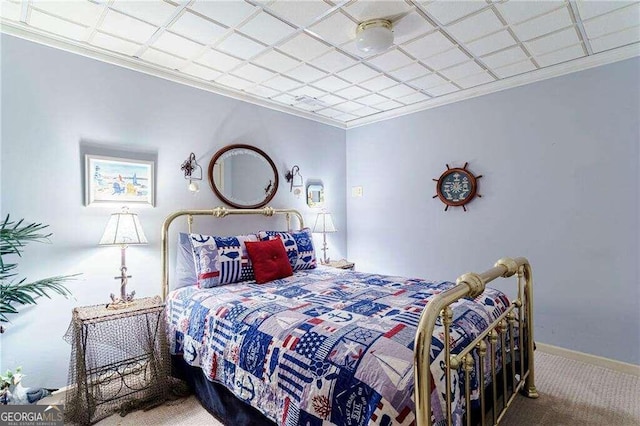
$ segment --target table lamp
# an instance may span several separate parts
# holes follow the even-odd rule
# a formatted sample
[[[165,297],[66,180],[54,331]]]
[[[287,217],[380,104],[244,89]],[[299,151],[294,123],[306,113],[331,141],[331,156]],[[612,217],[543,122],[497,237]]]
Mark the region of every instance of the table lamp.
[[[121,260],[120,275],[113,278],[121,280],[120,296],[116,297],[113,293],[110,295],[112,302],[106,307],[110,309],[117,309],[129,306],[133,303],[135,291],[127,295],[126,288],[127,282],[131,275],[127,275],[127,270],[125,258],[126,252],[126,248],[130,245],[142,245],[148,242],[142,228],[139,220],[137,214],[129,212],[127,207],[123,207],[121,212],[112,214],[108,222],[101,239],[98,245],[119,245],[121,248]]]
[[[314,226],[312,230],[313,233],[323,233],[323,245],[322,249],[323,253],[323,258],[321,262],[323,264],[328,264],[330,260],[326,255],[327,249],[326,234],[329,233],[337,232],[332,219],[331,213],[325,212],[320,212],[317,216]]]

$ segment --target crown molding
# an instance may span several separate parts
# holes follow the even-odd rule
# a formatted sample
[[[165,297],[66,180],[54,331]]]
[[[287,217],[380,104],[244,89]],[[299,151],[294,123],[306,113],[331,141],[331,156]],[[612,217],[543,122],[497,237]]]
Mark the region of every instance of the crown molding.
[[[315,114],[307,112],[253,96],[247,93],[228,88],[222,88],[204,80],[145,62],[140,61],[135,58],[97,48],[86,44],[77,42],[61,37],[2,18],[0,22],[0,32],[9,35],[72,53],[157,77],[256,105],[343,129],[347,128],[345,123]]]
[[[406,115],[425,110],[472,98],[560,76],[640,56],[640,42],[600,53],[569,61],[493,82],[428,100],[407,106],[350,121],[346,125],[347,129],[354,128]]]
[[[545,68],[540,69],[428,100],[407,106],[350,121],[346,123],[283,105],[236,90],[217,86],[212,83],[120,54],[77,42],[21,24],[0,18],[0,32],[30,41],[161,78],[270,109],[307,119],[342,129],[350,129],[398,117],[468,99],[544,80],[635,57],[640,56],[640,43],[636,43]]]

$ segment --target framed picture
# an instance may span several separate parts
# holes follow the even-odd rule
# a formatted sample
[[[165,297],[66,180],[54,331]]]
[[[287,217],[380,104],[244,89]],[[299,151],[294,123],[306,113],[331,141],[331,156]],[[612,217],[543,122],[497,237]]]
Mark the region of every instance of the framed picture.
[[[131,204],[155,206],[155,190],[154,161],[150,161],[102,156],[89,154],[85,154],[85,205],[108,204]]]

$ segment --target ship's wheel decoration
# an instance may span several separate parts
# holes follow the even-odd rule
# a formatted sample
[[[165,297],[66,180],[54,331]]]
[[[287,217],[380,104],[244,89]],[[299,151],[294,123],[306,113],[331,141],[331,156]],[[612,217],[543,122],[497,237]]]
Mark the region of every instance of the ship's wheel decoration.
[[[436,187],[437,194],[431,198],[438,198],[446,205],[445,212],[450,207],[457,207],[462,206],[465,212],[467,211],[465,205],[471,201],[475,196],[482,197],[477,191],[477,180],[483,177],[482,175],[474,176],[471,172],[467,170],[468,162],[461,168],[450,168],[448,164],[446,165],[447,169],[438,179],[432,179],[437,182]]]

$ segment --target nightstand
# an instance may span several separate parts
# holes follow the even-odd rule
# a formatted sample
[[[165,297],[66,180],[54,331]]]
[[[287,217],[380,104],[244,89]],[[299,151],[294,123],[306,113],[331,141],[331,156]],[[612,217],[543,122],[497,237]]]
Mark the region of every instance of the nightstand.
[[[78,307],[73,310],[72,320],[64,339],[73,345],[69,373],[69,388],[65,404],[65,423],[91,424],[118,411],[122,414],[146,405],[156,404],[165,400],[168,394],[169,358],[165,330],[164,306],[161,297],[136,299],[131,306],[119,309],[106,309],[105,305]]]
[[[355,268],[355,263],[347,261],[346,259],[340,259],[342,260],[335,261],[331,261],[325,265],[328,266],[335,268],[347,270],[354,270]]]

